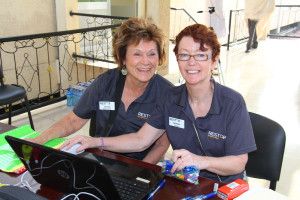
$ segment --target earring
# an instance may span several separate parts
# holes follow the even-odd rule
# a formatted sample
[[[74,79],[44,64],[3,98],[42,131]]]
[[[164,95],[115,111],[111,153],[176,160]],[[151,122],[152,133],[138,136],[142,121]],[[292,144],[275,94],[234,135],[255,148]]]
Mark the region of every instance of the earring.
[[[126,67],[124,67],[126,66],[122,67],[121,71],[122,75],[126,76],[128,72],[127,71]]]

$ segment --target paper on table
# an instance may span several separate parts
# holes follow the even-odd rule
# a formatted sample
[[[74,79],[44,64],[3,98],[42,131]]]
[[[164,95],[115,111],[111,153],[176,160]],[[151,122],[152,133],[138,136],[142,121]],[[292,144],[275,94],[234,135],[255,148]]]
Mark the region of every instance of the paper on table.
[[[19,174],[25,171],[25,167],[24,166],[5,139],[5,136],[8,135],[19,138],[23,139],[26,138],[33,138],[39,135],[39,133],[35,131],[28,125],[23,125],[25,126],[22,126],[4,133],[0,134],[0,170],[7,172],[11,172]],[[60,138],[56,138],[58,139],[51,140],[44,144],[46,146],[54,148],[58,148],[64,141],[66,139]]]
[[[264,199],[281,200],[288,200],[288,197],[277,192],[267,188],[257,187],[250,187],[249,190],[244,193],[238,197],[233,200],[260,200]]]

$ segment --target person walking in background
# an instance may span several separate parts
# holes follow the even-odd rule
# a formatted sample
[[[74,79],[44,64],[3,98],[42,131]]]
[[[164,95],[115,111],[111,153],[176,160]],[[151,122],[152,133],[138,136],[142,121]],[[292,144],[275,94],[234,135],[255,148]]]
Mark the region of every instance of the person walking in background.
[[[256,49],[258,46],[258,39],[265,39],[267,36],[269,30],[271,17],[273,12],[275,8],[275,0],[245,0],[245,18],[248,24],[249,39],[248,40],[246,48],[246,53],[250,52],[251,49]]]

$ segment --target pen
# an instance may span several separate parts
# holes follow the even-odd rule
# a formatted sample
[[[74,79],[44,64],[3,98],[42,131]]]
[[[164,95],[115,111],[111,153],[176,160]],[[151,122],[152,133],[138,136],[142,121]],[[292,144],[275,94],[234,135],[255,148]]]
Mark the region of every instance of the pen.
[[[215,197],[217,195],[218,187],[219,186],[218,183],[214,183],[213,192],[206,194],[199,195],[192,197],[186,197],[180,200],[203,200]]]
[[[213,192],[211,193],[207,193],[209,194],[202,195],[202,199],[208,199],[216,196],[217,192]]]
[[[217,192],[212,192],[207,194],[201,195],[200,195],[192,197],[186,197],[181,200],[202,200],[212,198],[216,196]]]
[[[163,189],[163,187],[165,184],[166,180],[164,179],[162,180],[161,180],[156,189],[150,193],[147,199],[148,200],[154,199],[153,198],[153,197],[162,187]]]

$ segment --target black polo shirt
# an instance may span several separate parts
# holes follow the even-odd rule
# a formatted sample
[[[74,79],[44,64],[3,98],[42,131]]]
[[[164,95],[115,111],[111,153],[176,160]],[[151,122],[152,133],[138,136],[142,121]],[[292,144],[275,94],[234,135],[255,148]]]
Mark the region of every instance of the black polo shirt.
[[[243,97],[235,91],[227,87],[221,85],[213,81],[214,83],[214,90],[212,103],[209,111],[206,116],[195,118],[188,102],[188,94],[185,84],[178,87],[174,87],[170,93],[168,99],[163,107],[159,108],[152,115],[147,122],[152,126],[159,129],[165,129],[173,149],[185,149],[197,155],[205,155],[215,157],[219,157],[233,155],[238,155],[250,152],[256,150],[256,146],[250,119]],[[224,177],[220,177],[222,181],[227,182],[233,181],[237,178],[243,178],[243,173],[232,176]],[[211,179],[218,180],[216,175],[203,170],[200,175]],[[198,133],[200,141],[198,139],[195,127]]]
[[[137,132],[151,115],[157,105],[162,105],[167,96],[167,90],[173,87],[171,83],[159,75],[155,74],[151,79],[144,92],[141,96],[131,103],[126,112],[123,102],[121,102],[111,131],[109,136],[116,136],[133,132]],[[96,78],[90,86],[86,90],[76,106],[74,108],[74,113],[81,118],[88,119],[92,117],[93,112],[96,112],[96,132],[98,136],[102,136],[103,132],[102,131],[108,121],[109,113],[113,108],[116,86],[120,70],[114,69],[108,71]],[[138,159],[143,159],[151,148],[141,152],[126,154],[124,155]]]

